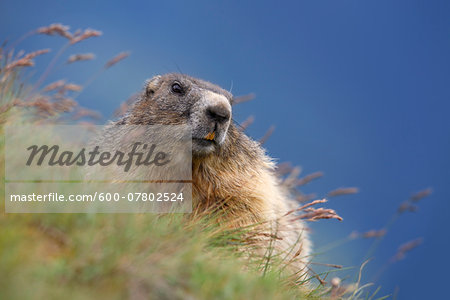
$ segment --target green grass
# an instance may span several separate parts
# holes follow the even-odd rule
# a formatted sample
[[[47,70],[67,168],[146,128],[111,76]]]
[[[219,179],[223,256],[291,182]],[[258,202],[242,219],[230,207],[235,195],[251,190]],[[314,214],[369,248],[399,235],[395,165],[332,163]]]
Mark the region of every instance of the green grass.
[[[262,276],[258,262],[245,259],[232,246],[227,244],[222,232],[213,225],[202,222],[190,225],[182,215],[96,214],[2,214],[0,218],[0,270],[1,268],[0,293],[2,299],[59,299],[69,295],[71,299],[101,298],[120,299],[141,296],[145,298],[173,299],[191,297],[195,299],[246,299],[250,298],[267,299],[289,299],[293,297],[306,298],[305,294],[274,268],[270,269]]]

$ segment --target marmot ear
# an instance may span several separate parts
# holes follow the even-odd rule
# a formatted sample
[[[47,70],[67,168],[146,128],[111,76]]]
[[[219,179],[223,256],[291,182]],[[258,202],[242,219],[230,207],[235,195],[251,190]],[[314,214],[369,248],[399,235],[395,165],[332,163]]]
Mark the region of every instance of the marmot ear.
[[[145,87],[146,85],[146,96],[152,96],[158,88],[160,83],[161,76],[159,75],[157,75],[146,81]]]

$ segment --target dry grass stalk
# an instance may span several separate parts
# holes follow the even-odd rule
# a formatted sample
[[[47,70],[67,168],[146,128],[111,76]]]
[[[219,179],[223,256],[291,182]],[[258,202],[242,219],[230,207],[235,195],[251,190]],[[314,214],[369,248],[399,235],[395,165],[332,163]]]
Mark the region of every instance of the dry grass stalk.
[[[128,52],[121,52],[110,60],[105,64],[104,68],[107,69],[111,67],[119,62],[124,59],[126,58],[131,54]]]
[[[348,239],[353,240],[360,237],[360,235],[357,231],[353,231],[349,234]]]
[[[339,188],[331,191],[326,195],[329,197],[339,196],[344,195],[355,194],[359,192],[359,189],[355,187],[350,187],[348,188]]]
[[[342,265],[330,264],[326,263],[310,262],[310,264],[318,265],[334,268],[338,269],[342,269],[343,267]]]
[[[315,200],[300,207],[289,211],[283,217],[288,216],[296,212],[301,212],[303,213],[294,217],[293,221],[300,219],[303,219],[309,221],[315,221],[321,219],[336,219],[340,221],[344,220],[332,209],[320,208],[312,208],[312,206],[323,203],[325,203],[328,201],[325,199],[318,199],[320,200]]]
[[[412,195],[408,200],[401,203],[397,210],[397,214],[401,214],[407,211],[411,212],[415,212],[419,209],[418,208],[414,203],[416,203],[423,199],[423,198],[427,197],[432,194],[432,190],[431,188],[427,188]]]
[[[297,186],[301,186],[306,184],[314,180],[323,176],[324,175],[323,172],[322,172],[318,171],[320,172],[315,172],[304,177],[299,179],[298,180],[296,184]]]
[[[320,277],[319,274],[318,274],[308,266],[307,265],[308,272],[312,273],[312,277],[317,279],[322,286],[325,286],[327,284],[325,280]]]
[[[317,204],[324,203],[328,202],[328,200],[324,199],[318,199],[304,205],[297,209],[297,211],[300,211],[315,205]]]
[[[81,29],[77,29],[73,34],[74,37],[79,36],[81,34],[82,30]]]
[[[296,200],[300,203],[304,203],[312,200],[317,197],[317,194],[313,193],[309,194],[299,194],[296,198]]]
[[[273,127],[272,125],[267,131],[263,137],[259,140],[259,142],[261,145],[265,143],[270,137],[273,133],[275,129],[274,125]]]
[[[242,131],[244,131],[253,123],[255,119],[254,116],[249,116],[247,119],[242,122],[240,126]]]
[[[398,249],[397,253],[395,255],[391,260],[391,262],[395,262],[401,260],[405,258],[406,254],[407,253],[416,248],[423,243],[423,238],[418,238],[401,245]]]
[[[255,98],[255,94],[254,93],[250,93],[250,94],[239,96],[233,98],[233,104],[237,104],[253,100]]]
[[[414,203],[418,202],[422,199],[432,194],[432,190],[431,188],[427,188],[427,189],[420,191],[415,194],[414,194],[410,197],[410,201]]]
[[[51,83],[45,87],[44,87],[43,91],[46,92],[54,90],[61,88],[65,85],[66,81],[64,80],[59,80],[52,83]]]
[[[300,167],[293,167],[290,171],[287,177],[282,181],[282,185],[283,185],[289,189],[290,189],[296,186],[297,179],[302,170],[301,169]]]
[[[299,219],[303,219],[309,221],[316,221],[322,219],[336,219],[342,222],[343,218],[338,215],[333,209],[319,208],[311,208],[313,207],[304,209],[305,213],[297,217]]]
[[[387,231],[386,229],[381,229],[379,230],[370,230],[361,234],[360,233],[360,237],[365,238],[378,238],[382,237],[386,235]]]
[[[43,49],[28,54],[23,57],[24,58],[17,59],[7,65],[6,64],[5,70],[6,72],[11,70],[17,67],[23,67],[34,66],[34,62],[33,59],[38,56],[50,52],[50,49]]]
[[[18,59],[25,54],[25,51],[23,50],[21,50],[17,53],[16,54],[14,58],[14,60],[17,60]],[[14,55],[14,53],[12,50],[10,54],[13,55]]]
[[[416,205],[412,204],[408,201],[404,201],[398,208],[397,213],[400,214],[401,214],[407,211],[411,212],[415,212],[419,209],[418,208]]]
[[[45,96],[38,96],[34,101],[28,102],[21,101],[16,102],[16,106],[25,107],[29,107],[36,108],[40,114],[50,115],[54,115],[55,113],[51,102],[49,97]]]
[[[86,29],[82,34],[81,32],[78,34],[73,36],[70,40],[70,44],[72,45],[82,41],[89,38],[94,37],[98,37],[102,35],[102,32],[100,31],[95,30],[91,29]]]
[[[69,64],[76,62],[81,61],[91,60],[95,58],[95,55],[91,53],[88,53],[84,54],[77,54],[71,55],[68,59],[66,63]]]
[[[70,112],[73,108],[77,106],[77,102],[71,98],[67,97],[53,103],[53,109],[58,113]]]
[[[36,30],[36,32],[40,34],[52,35],[58,35],[66,38],[70,40],[72,39],[72,35],[69,31],[70,27],[68,26],[63,25],[59,23],[55,23],[45,27],[41,27]]]
[[[279,176],[283,176],[291,172],[293,168],[294,168],[290,162],[283,162],[285,163],[281,163],[276,166],[276,172]]]
[[[82,90],[82,86],[76,84],[70,83],[63,85],[59,91],[60,92],[70,91],[74,91],[78,92]]]
[[[57,101],[53,101],[49,96],[39,95],[35,100],[31,101],[22,101],[18,99],[14,102],[14,106],[23,107],[34,108],[40,116],[46,117],[49,116],[53,116],[61,113],[70,112],[73,108],[77,106],[77,102],[71,98],[65,97],[61,97]]]
[[[33,59],[38,56],[50,52],[50,49],[41,49],[43,50],[38,50],[34,52],[30,53],[25,56],[25,58],[29,59]]]

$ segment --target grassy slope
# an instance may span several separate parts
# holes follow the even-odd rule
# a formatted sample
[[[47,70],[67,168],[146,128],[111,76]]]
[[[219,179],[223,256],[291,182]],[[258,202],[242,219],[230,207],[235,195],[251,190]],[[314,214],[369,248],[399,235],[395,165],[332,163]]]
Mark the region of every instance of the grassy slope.
[[[0,205],[0,299],[59,299],[67,297],[74,299],[104,298],[115,299],[131,298],[136,299],[156,298],[161,299],[191,298],[196,299],[250,299],[269,299],[316,298],[308,296],[279,272],[280,267],[274,266],[263,276],[260,271],[261,263],[240,258],[235,246],[238,236],[223,232],[214,225],[214,220],[201,220],[195,223],[187,222],[183,215],[121,214],[4,214],[4,205]],[[2,189],[0,194],[3,202],[4,194],[4,143],[3,126],[5,122],[36,122],[32,115],[17,117],[24,108],[9,107],[12,100],[22,96],[14,90],[17,85],[11,84],[7,92],[1,94],[1,105],[7,111],[0,114],[2,138],[0,148]]]
[[[244,268],[244,260],[238,258],[238,254],[221,241],[226,240],[209,227],[198,224],[186,226],[186,222],[181,215],[168,215],[164,216],[123,214],[98,215],[80,214],[2,214],[0,218],[0,270],[0,293],[2,299],[59,298],[69,295],[71,299],[104,298],[120,299],[129,296],[151,296],[169,299],[191,297],[201,299],[221,298],[226,299],[232,298],[241,299],[255,298],[262,299],[304,297],[299,288],[287,283],[274,268],[263,276],[256,270],[257,264],[250,263],[250,268]]]

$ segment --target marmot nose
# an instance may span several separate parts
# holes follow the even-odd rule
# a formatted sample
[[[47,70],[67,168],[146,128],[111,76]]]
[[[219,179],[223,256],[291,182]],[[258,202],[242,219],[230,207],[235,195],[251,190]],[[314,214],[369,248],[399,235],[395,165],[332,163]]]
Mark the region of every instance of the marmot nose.
[[[211,106],[206,109],[206,114],[208,118],[215,122],[219,123],[223,123],[227,122],[230,118],[231,112],[228,108],[222,105],[214,105],[216,106]]]

